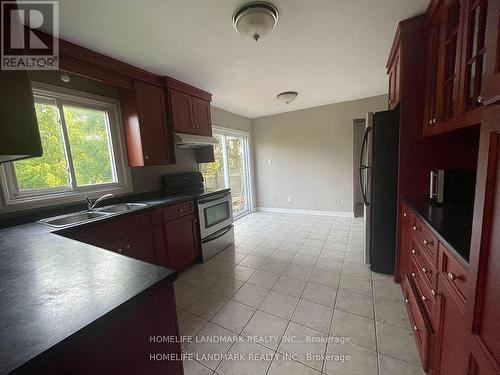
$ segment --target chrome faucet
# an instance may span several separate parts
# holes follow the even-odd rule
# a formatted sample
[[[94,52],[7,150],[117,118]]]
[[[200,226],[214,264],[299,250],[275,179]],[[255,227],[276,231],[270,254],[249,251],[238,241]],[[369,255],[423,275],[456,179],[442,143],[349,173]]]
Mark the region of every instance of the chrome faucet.
[[[88,206],[88,211],[92,211],[97,205],[100,202],[106,199],[114,197],[113,196],[113,194],[109,193],[110,194],[106,194],[98,198],[93,202],[92,201],[89,197],[86,198],[87,208]]]

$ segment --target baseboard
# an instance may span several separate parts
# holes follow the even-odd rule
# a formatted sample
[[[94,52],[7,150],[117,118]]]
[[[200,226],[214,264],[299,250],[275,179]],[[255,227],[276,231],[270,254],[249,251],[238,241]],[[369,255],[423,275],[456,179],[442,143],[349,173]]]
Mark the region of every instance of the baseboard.
[[[336,211],[310,210],[304,209],[277,208],[269,207],[257,207],[255,211],[265,212],[269,212],[289,214],[299,214],[310,215],[327,216],[346,217],[350,218],[354,218],[354,212]]]

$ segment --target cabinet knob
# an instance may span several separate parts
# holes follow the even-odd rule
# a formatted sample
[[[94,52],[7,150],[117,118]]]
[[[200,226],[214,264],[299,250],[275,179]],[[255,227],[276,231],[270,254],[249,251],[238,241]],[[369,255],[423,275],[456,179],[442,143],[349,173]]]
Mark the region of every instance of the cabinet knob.
[[[180,208],[177,210],[181,213],[183,213],[183,208]]]
[[[416,274],[412,272],[411,275],[414,279],[416,276]]]
[[[149,160],[150,156],[149,158],[149,155],[145,155],[145,159],[148,160]]]
[[[432,124],[435,124],[437,121],[437,119],[435,118],[432,119]]]
[[[413,327],[414,331],[418,331],[418,328],[415,324]]]
[[[426,301],[426,297],[424,296],[421,297],[422,301]]]
[[[426,268],[425,267],[421,267],[423,268],[421,269],[423,273],[427,273],[428,272]]]
[[[434,298],[435,296],[436,298],[437,294],[434,290],[435,289],[431,289],[431,293]]]
[[[477,102],[479,103],[483,103],[484,100],[484,96],[480,95],[477,97]]]
[[[125,248],[128,249],[130,248],[130,245],[128,243]]]
[[[412,249],[411,253],[412,251],[412,254],[416,255],[416,250],[414,249]]]
[[[406,211],[405,213],[404,211],[403,216],[406,217],[407,215]]]
[[[122,253],[122,249],[120,248],[119,248],[116,250],[120,253]]]
[[[405,298],[405,303],[407,303],[408,305],[409,301],[408,298]]]
[[[459,276],[452,272],[449,272],[448,275],[447,275],[450,280],[453,281],[459,278]]]
[[[433,241],[422,240],[424,241],[422,242],[426,245],[432,246],[433,245]]]
[[[432,125],[432,119],[428,121],[428,125]]]
[[[418,227],[414,226],[412,227],[413,231],[416,231],[418,229],[416,228]]]

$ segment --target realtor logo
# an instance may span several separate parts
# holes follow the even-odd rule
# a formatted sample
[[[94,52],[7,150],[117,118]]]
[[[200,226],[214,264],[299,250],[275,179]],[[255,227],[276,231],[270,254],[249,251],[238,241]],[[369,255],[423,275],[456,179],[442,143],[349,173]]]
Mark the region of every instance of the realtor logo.
[[[57,70],[59,66],[59,45],[58,41],[59,33],[59,1],[1,1],[1,62],[0,66],[2,70]]]

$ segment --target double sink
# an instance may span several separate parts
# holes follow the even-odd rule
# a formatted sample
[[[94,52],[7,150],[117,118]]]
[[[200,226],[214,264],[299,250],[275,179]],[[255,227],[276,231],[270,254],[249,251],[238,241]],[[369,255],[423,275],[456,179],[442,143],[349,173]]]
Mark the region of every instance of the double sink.
[[[148,205],[141,203],[124,203],[122,204],[116,204],[93,209],[92,210],[73,213],[40,220],[37,222],[53,227],[58,228],[85,223],[97,220],[102,218],[120,214],[137,210],[145,207]]]

